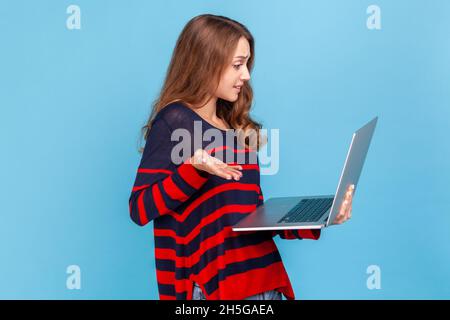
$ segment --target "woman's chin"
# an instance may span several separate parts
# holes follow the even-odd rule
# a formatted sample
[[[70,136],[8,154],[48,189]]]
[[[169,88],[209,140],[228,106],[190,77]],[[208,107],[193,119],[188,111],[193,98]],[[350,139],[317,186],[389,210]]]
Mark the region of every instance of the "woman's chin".
[[[220,97],[220,98],[229,102],[233,102],[237,101],[239,97],[239,93],[233,93],[229,95],[224,97]]]
[[[238,100],[239,96],[238,92],[237,94],[232,95],[229,100],[230,102],[234,102]]]

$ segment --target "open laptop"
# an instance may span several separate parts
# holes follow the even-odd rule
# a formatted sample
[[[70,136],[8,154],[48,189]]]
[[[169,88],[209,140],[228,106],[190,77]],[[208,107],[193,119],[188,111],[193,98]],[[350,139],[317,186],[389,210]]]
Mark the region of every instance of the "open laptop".
[[[335,195],[308,196],[286,197],[279,197],[271,198],[266,201],[253,212],[248,215],[231,228],[234,231],[282,230],[293,229],[318,229],[326,227],[332,224],[338,213],[346,191],[349,185],[354,184],[355,188],[353,194],[354,195],[356,191],[358,182],[378,118],[376,117],[359,129],[353,134],[342,172],[339,181]]]

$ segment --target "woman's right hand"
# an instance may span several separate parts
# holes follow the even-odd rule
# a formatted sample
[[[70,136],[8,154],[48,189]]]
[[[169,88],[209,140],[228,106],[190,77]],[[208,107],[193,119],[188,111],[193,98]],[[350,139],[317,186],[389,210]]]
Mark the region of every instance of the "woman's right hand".
[[[208,173],[213,174],[228,180],[232,179],[239,180],[242,176],[242,166],[238,165],[229,165],[225,163],[219,159],[212,156],[209,153],[202,149],[197,149],[194,154],[189,160],[189,161],[196,169],[208,172]]]

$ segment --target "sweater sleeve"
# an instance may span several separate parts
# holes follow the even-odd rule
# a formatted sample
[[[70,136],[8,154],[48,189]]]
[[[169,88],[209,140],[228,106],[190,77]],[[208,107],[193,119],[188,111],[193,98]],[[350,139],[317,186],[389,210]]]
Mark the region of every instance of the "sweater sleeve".
[[[321,229],[299,229],[297,230],[277,230],[269,231],[272,233],[272,237],[274,237],[278,235],[283,239],[291,240],[296,239],[302,240],[303,239],[309,239],[316,240],[320,239]],[[264,202],[264,198],[261,188],[260,190],[260,195],[259,195],[257,207],[263,204]]]
[[[176,165],[172,162],[171,157],[173,143],[171,140],[171,131],[169,126],[165,120],[157,117],[150,128],[139,167],[136,174],[136,177],[129,200],[129,210],[131,219],[138,225],[143,226],[154,219],[164,215],[177,215],[176,209],[186,201],[198,190],[203,186],[208,179],[209,173],[197,169],[186,160],[180,164]]]

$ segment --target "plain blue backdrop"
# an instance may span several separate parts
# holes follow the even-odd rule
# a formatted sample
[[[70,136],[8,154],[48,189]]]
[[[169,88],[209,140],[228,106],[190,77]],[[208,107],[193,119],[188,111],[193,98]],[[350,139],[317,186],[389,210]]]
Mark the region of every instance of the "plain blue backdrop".
[[[183,27],[192,17],[204,13],[226,15],[245,24],[256,38],[255,65],[252,80],[255,95],[252,114],[266,129],[280,129],[280,170],[276,175],[262,176],[262,187],[265,197],[334,193],[353,131],[378,114],[379,121],[353,203],[353,218],[346,224],[324,230],[320,241],[275,239],[298,299],[450,299],[450,151],[448,139],[450,132],[450,3],[446,1],[249,1],[49,1],[8,1],[0,4],[0,149],[0,298],[47,299],[157,299],[152,223],[141,229],[129,219],[128,200],[141,156],[138,152],[140,129],[149,115],[151,102],[157,97],[177,38]],[[81,269],[81,290],[66,289],[66,267],[77,264]],[[81,30],[68,30],[66,8],[73,3],[81,8]],[[377,4],[381,10],[381,30],[369,30],[366,25],[368,5]],[[382,289],[368,290],[366,269],[373,264],[380,267]]]

